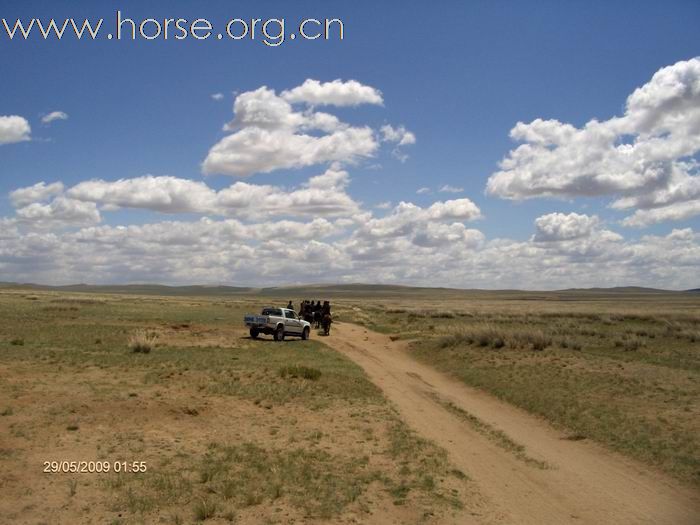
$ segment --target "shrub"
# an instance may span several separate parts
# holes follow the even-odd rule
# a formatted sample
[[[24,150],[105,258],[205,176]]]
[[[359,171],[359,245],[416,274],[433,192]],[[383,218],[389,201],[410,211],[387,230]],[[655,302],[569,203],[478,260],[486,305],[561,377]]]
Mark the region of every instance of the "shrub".
[[[686,330],[682,332],[683,336],[688,338],[688,340],[692,343],[700,342],[700,331]]]
[[[449,311],[445,311],[443,312],[438,312],[432,313],[430,314],[430,318],[437,319],[442,319],[440,318],[448,319],[452,319],[456,317],[454,313]]]
[[[279,372],[280,377],[285,378],[301,378],[311,380],[318,380],[321,375],[321,371],[317,369],[309,367],[303,366],[296,366],[287,366],[280,369]]]
[[[204,521],[214,516],[217,510],[217,506],[215,502],[207,499],[202,499],[194,506],[194,517],[196,521]]]
[[[548,345],[549,347],[550,341],[545,337],[540,337],[532,341],[531,346],[532,344],[532,349],[535,350],[539,351],[544,350]]]
[[[141,329],[136,331],[129,337],[128,342],[129,348],[136,353],[149,353],[155,346],[156,341],[158,337],[156,333]]]
[[[559,343],[562,349],[569,349],[578,351],[582,350],[582,344],[578,340],[574,339],[568,339],[564,337]]]
[[[628,340],[624,342],[623,349],[625,351],[635,351],[637,350],[644,345],[643,341],[637,338],[631,338]]]
[[[10,344],[16,346],[23,346],[25,342],[24,343],[24,339],[20,338],[15,338],[10,341]]]
[[[476,345],[482,347],[502,348],[507,343],[501,331],[488,324],[483,324],[470,328],[461,328],[446,336],[441,339],[441,347],[456,346],[460,344]]]
[[[504,328],[498,328],[489,324],[484,324],[469,328],[460,328],[441,338],[439,343],[442,348],[457,346],[461,344],[474,345],[481,347],[488,347],[499,349],[507,346],[514,349],[523,348],[530,348],[534,350],[542,350],[552,344],[552,337],[538,329],[509,330]]]

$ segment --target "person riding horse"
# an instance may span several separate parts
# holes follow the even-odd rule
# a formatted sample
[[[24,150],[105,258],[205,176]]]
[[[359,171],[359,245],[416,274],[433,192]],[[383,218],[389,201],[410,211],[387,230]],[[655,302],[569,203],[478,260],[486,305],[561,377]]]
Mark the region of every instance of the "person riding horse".
[[[316,326],[316,329],[319,329],[322,318],[322,307],[319,299],[313,307],[313,314],[314,322]]]
[[[302,310],[299,315],[306,321],[312,324],[314,320],[313,307],[312,309],[313,302],[311,301],[305,300],[303,304]]]
[[[329,335],[332,322],[331,309],[329,301],[324,301],[321,311],[322,315],[321,326],[323,329],[324,335],[328,336]]]
[[[328,336],[330,334],[330,330],[332,322],[332,317],[330,313],[331,312],[324,313],[321,322],[321,326],[323,330],[324,335]]]

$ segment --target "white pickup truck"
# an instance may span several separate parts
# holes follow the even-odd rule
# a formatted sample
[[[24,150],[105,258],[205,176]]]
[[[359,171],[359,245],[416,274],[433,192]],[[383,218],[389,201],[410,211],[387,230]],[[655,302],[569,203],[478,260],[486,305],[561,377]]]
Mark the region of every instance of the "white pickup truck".
[[[285,336],[298,336],[305,340],[309,338],[311,326],[309,322],[300,319],[294,311],[286,308],[264,307],[260,315],[248,314],[244,316],[245,325],[250,328],[250,336],[256,339],[260,334],[273,335],[274,341],[282,341]]]

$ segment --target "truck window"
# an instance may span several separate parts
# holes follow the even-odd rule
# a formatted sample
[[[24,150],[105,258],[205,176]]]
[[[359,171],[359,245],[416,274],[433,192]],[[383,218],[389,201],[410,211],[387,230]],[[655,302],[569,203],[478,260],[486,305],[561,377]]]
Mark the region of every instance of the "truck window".
[[[266,316],[275,316],[282,317],[282,313],[281,309],[275,308],[264,308],[261,315]]]
[[[297,319],[297,316],[295,312],[291,310],[285,310],[285,314],[286,318],[293,319]]]

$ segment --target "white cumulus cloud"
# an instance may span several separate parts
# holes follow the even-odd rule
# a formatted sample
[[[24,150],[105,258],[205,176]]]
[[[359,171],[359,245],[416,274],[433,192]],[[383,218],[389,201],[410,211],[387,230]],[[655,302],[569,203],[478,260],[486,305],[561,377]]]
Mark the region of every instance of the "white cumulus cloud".
[[[380,130],[382,134],[383,141],[396,143],[399,146],[415,144],[416,140],[415,134],[407,130],[403,125],[396,127],[396,128],[388,124],[381,127]]]
[[[62,111],[54,111],[44,115],[41,119],[42,124],[48,124],[55,121],[60,120],[66,120],[69,118],[68,114]]]
[[[15,115],[10,116],[0,116],[0,145],[20,142],[30,140],[31,128],[28,121],[23,117]]]
[[[217,204],[224,213],[251,217],[262,216],[310,216],[331,217],[350,216],[360,212],[359,205],[347,194],[346,189],[349,179],[346,171],[331,167],[324,174],[310,178],[305,186],[289,191],[279,187],[264,185],[256,185],[240,182],[220,191],[217,196]]]
[[[48,184],[43,181],[28,187],[19,188],[10,192],[10,199],[15,207],[22,207],[33,203],[42,202],[63,192],[64,186],[62,182],[56,182]]]
[[[456,187],[451,185],[446,184],[446,185],[441,186],[438,191],[444,193],[460,193],[464,192],[464,188],[460,187]]]
[[[382,141],[395,144],[391,154],[401,162],[405,162],[408,158],[408,155],[403,151],[402,147],[416,143],[416,139],[415,134],[407,130],[403,125],[396,127],[386,124],[379,129],[382,136]]]
[[[156,176],[148,175],[130,179],[122,179],[115,181],[93,180],[82,182],[67,190],[66,194],[71,198],[79,200],[97,203],[109,209],[126,208],[140,208],[169,213],[194,212],[206,212],[212,209],[217,194],[205,184],[200,182],[168,176]]]
[[[260,128],[247,128],[224,138],[211,149],[203,164],[204,172],[208,174],[216,173],[240,176],[246,176],[259,172],[263,173],[285,168],[298,168],[337,161],[344,162],[353,162],[373,155],[378,147],[370,127],[342,129],[327,135],[319,136],[295,133],[282,130],[271,131]]]
[[[371,104],[380,105],[384,103],[381,92],[375,88],[364,85],[354,80],[344,81],[339,79],[329,82],[322,82],[312,79],[307,79],[303,84],[290,90],[283,91],[280,96],[291,103],[304,103],[312,105],[356,106],[362,104]]]
[[[511,138],[523,142],[500,163],[500,170],[490,176],[486,191],[492,195],[515,200],[539,197],[616,196],[613,207],[620,209],[636,208],[649,211],[625,221],[627,225],[641,225],[663,220],[688,217],[699,208],[694,203],[700,198],[698,164],[693,158],[700,152],[700,58],[694,58],[663,68],[655,73],[649,82],[636,90],[628,97],[624,115],[601,121],[591,120],[580,128],[554,120],[537,119],[527,124],[520,122],[511,130]]]
[[[216,191],[203,182],[169,176],[156,176],[150,175],[113,181],[97,179],[81,182],[65,190],[62,183],[47,184],[43,182],[11,192],[10,197],[16,209],[32,205],[34,210],[42,209],[46,201],[65,197],[71,201],[90,203],[105,211],[121,209],[142,209],[165,214],[189,213],[249,218],[293,216],[349,217],[360,213],[359,204],[346,192],[350,180],[348,172],[333,164],[324,173],[314,176],[298,187],[289,189],[277,186],[237,182],[230,186]]]
[[[680,202],[672,205],[650,209],[636,210],[633,214],[622,221],[622,225],[636,227],[643,227],[660,222],[685,220],[695,216],[700,215],[700,199],[695,199],[685,202]]]
[[[16,214],[17,220],[21,222],[30,222],[35,226],[51,228],[58,226],[63,226],[72,225],[77,226],[98,223],[101,221],[101,216],[95,204],[67,198],[60,195],[47,204],[37,203],[30,204],[21,208],[17,209]]]
[[[362,159],[372,157],[380,146],[373,130],[367,126],[350,126],[333,115],[308,108],[295,109],[287,97],[279,96],[274,90],[264,87],[238,95],[234,103],[234,119],[223,128],[230,133],[212,147],[202,165],[204,174],[223,174],[243,177],[282,169],[301,168],[318,164],[327,164],[335,162],[354,163]],[[297,97],[291,97],[292,100],[307,101]]]
[[[559,213],[552,213],[538,217],[535,221],[536,233],[533,239],[541,242],[570,240],[589,236],[599,224],[601,220],[596,216],[590,216],[583,214],[571,213],[567,214]]]
[[[363,223],[357,231],[360,237],[379,238],[409,236],[418,230],[434,222],[457,221],[470,221],[482,217],[479,209],[470,199],[460,199],[442,202],[436,202],[426,209],[412,203],[400,202],[387,216],[380,218],[373,218]]]
[[[373,282],[456,287],[549,289],[594,286],[641,285],[683,289],[696,287],[700,255],[700,235],[690,228],[676,229],[665,235],[647,235],[631,242],[604,228],[595,218],[574,214],[550,214],[535,222],[535,235],[528,240],[487,239],[483,233],[464,224],[475,216],[474,208],[464,203],[434,203],[426,208],[403,202],[385,217],[375,217],[369,212],[335,220],[319,217],[297,220],[251,220],[203,218],[127,225],[94,225],[98,218],[94,203],[74,201],[59,195],[52,203],[20,208],[16,217],[0,218],[0,267],[5,280],[54,283],[86,282],[103,283],[135,282],[190,283],[225,283],[258,286],[297,282]],[[342,177],[323,178],[305,187],[328,188]]]

